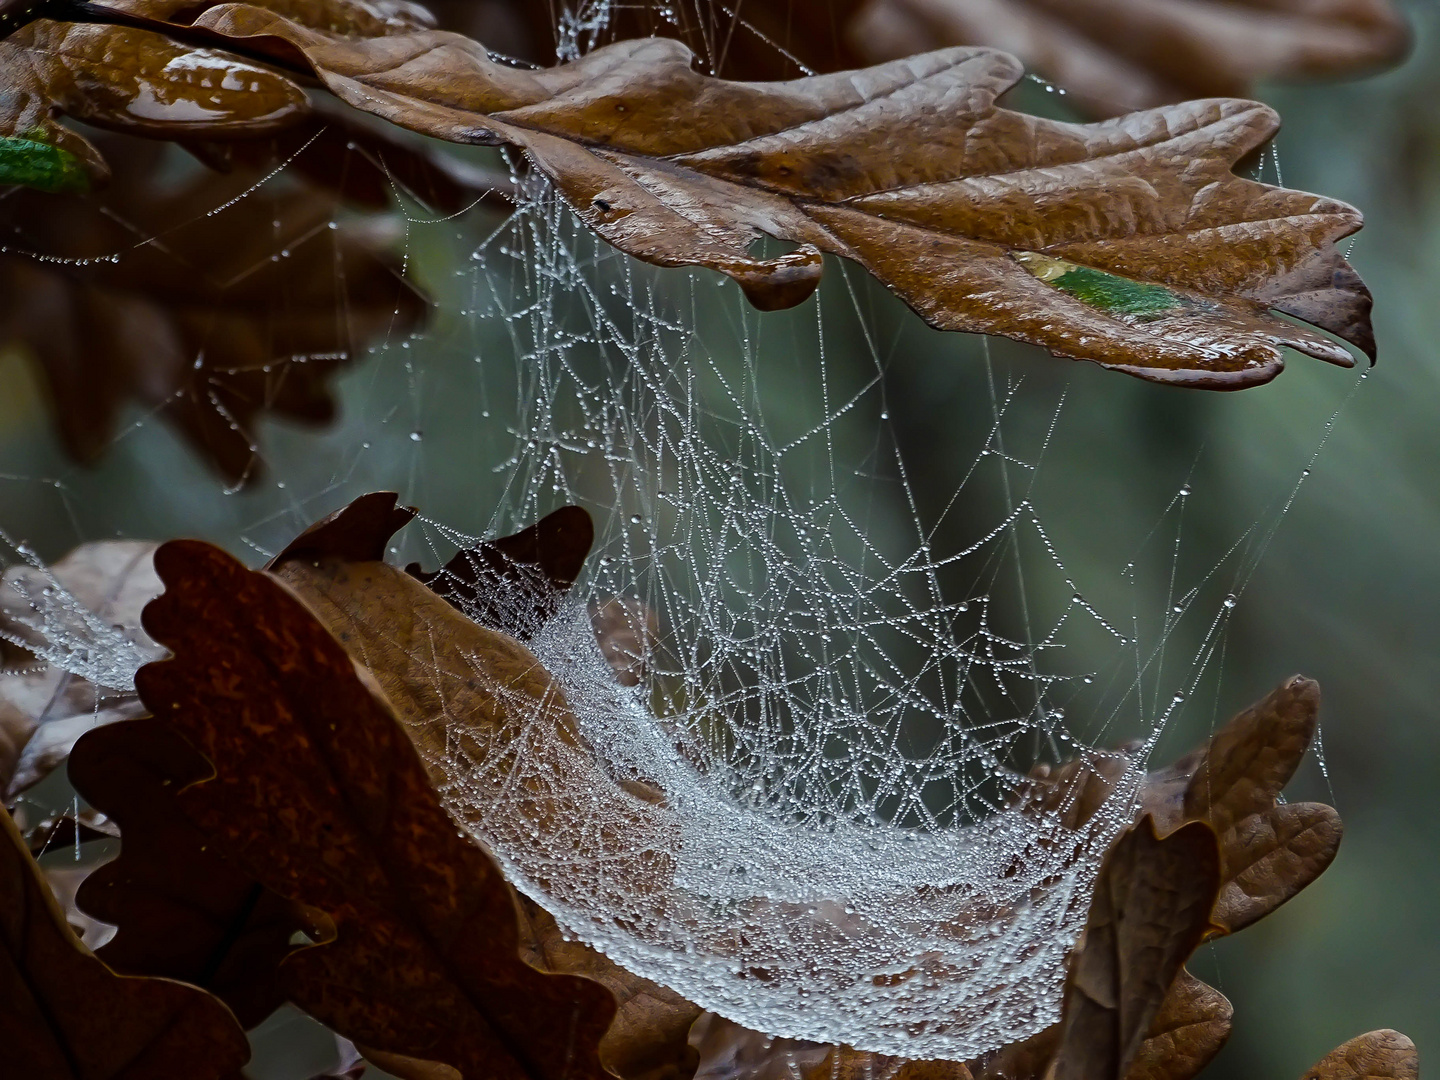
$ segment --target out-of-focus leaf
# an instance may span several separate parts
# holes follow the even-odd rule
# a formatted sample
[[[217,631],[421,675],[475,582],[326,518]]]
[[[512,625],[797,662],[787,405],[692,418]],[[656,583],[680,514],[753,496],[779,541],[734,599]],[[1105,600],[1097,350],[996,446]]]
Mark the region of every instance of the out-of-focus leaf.
[[[513,893],[479,846],[462,837],[437,800],[415,751],[388,705],[365,685],[346,651],[288,589],[263,572],[253,572],[210,545],[184,540],[162,546],[155,561],[167,591],[146,609],[145,625],[175,656],[142,668],[136,684],[155,716],[214,762],[216,776],[179,793],[184,812],[263,884],[289,899],[319,908],[336,924],[335,940],[293,953],[281,967],[291,1001],[360,1046],[450,1064],[467,1077],[603,1077],[596,1047],[615,1012],[610,992],[588,979],[541,973],[519,960]],[[430,597],[422,585],[397,570],[398,579]]]
[[[159,410],[233,482],[250,477],[256,464],[255,423],[265,413],[318,424],[332,418],[335,405],[325,381],[371,343],[415,326],[426,304],[401,275],[400,261],[387,250],[399,234],[388,220],[340,220],[336,196],[270,181],[257,189],[267,174],[242,168],[167,184],[159,147],[129,139],[109,150],[118,172],[104,198],[74,202],[58,213],[46,196],[16,191],[0,204],[0,219],[8,230],[7,253],[0,255],[0,341],[19,342],[41,363],[53,400],[55,420],[67,449],[80,461],[95,461],[114,437],[122,408],[132,400]]]
[[[258,883],[252,875],[216,848],[184,813],[176,797],[180,788],[213,775],[209,763],[181,738],[154,719],[145,718],[91,732],[78,742],[67,767],[72,784],[89,803],[106,811],[123,829],[120,856],[93,871],[80,887],[76,901],[82,910],[117,927],[117,933],[98,953],[111,968],[123,974],[169,977],[203,987],[224,1001],[246,1029],[258,1024],[286,1000],[278,975],[279,963],[292,951],[291,938],[298,930],[320,939],[324,930],[295,906]]]
[[[1334,859],[1343,833],[1339,817],[1332,808],[1319,804],[1279,804],[1277,798],[1294,773],[1314,737],[1318,722],[1319,686],[1312,680],[1296,676],[1235,718],[1212,737],[1210,743],[1166,769],[1149,774],[1141,794],[1142,804],[1162,828],[1173,828],[1186,819],[1208,821],[1220,837],[1224,883],[1213,918],[1227,932],[1235,932],[1269,913],[1314,881]]]
[[[611,41],[657,36],[677,39],[695,52],[703,70],[726,78],[747,81],[770,81],[864,65],[851,47],[846,29],[865,0],[789,0],[782,4],[733,5],[726,0],[638,0],[613,7],[592,38],[576,34],[581,51]],[[527,58],[542,64],[553,61],[563,30],[544,5],[513,3],[527,19],[529,34]],[[494,40],[489,32],[506,33],[506,29],[494,13],[484,22],[472,20],[468,26],[455,23],[454,7],[475,5],[475,0],[426,0],[446,29],[461,30],[492,49]]]
[[[1148,816],[1122,836],[1110,850],[1098,878],[1082,940],[1072,958],[1066,988],[1058,1049],[1048,1075],[1053,1080],[1109,1080],[1126,1075],[1184,963],[1210,928],[1210,913],[1220,886],[1220,858],[1214,830],[1202,822],[1190,822],[1161,839]]]
[[[9,815],[0,811],[0,979],[5,1007],[0,1010],[0,1062],[7,1076],[54,1080],[234,1080],[250,1054],[245,1037],[226,1007],[200,989],[165,980],[116,976],[73,935]]]
[[[1357,1037],[1343,1044],[1306,1072],[1302,1080],[1419,1080],[1418,1053],[1413,1042],[1398,1031],[1381,1029]]]
[[[89,141],[56,122],[57,112],[102,127],[158,138],[242,138],[271,134],[301,119],[309,109],[305,92],[283,75],[224,52],[178,44],[157,33],[127,27],[70,23],[38,18],[0,41],[0,184],[20,184],[51,193],[83,191],[109,178],[105,161]]]
[[[391,206],[398,191],[438,214],[456,215],[478,204],[509,211],[517,194],[510,174],[468,165],[443,152],[441,144],[405,133],[355,112],[347,106],[330,107],[317,103],[311,116],[271,138],[184,143],[185,147],[211,167],[226,173],[238,167],[269,172],[281,167],[340,197],[348,206],[379,211]]]
[[[144,711],[133,691],[101,685],[30,655],[0,671],[0,793],[7,803],[46,776],[65,759],[77,738],[97,726],[140,715]],[[32,609],[32,597],[50,596],[57,585],[69,595],[67,602],[79,605],[95,618],[118,628],[146,654],[158,656],[160,651],[140,629],[140,612],[146,602],[162,590],[151,564],[155,543],[134,541],[103,541],[83,545],[50,567],[48,575],[26,564],[9,567],[0,581],[0,634],[20,650],[43,647],[46,639],[45,613]]]
[[[1196,97],[1248,95],[1257,81],[1346,77],[1400,61],[1409,49],[1410,34],[1404,17],[1392,0],[1144,0],[872,0],[847,27],[847,41],[871,63],[950,45],[986,45],[1005,49],[1064,88],[1077,105],[1095,115],[1110,116]]]
[[[1374,355],[1369,294],[1334,244],[1360,227],[1360,215],[1342,203],[1242,179],[1231,168],[1275,132],[1279,119],[1263,105],[1230,99],[1190,102],[1085,127],[997,109],[994,99],[1021,76],[1017,61],[994,49],[948,49],[859,71],[774,84],[732,83],[699,75],[683,45],[659,39],[617,43],[550,70],[523,71],[496,63],[474,41],[435,30],[362,39],[319,32],[252,5],[223,3],[202,13],[195,24],[247,43],[282,43],[300,50],[328,87],[346,102],[416,130],[459,142],[507,142],[523,149],[590,227],[619,248],[655,264],[704,266],[732,276],[756,305],[768,309],[799,304],[818,284],[823,249],[861,262],[937,328],[1006,335],[1149,379],[1208,388],[1239,388],[1265,382],[1281,370],[1283,344],[1344,366],[1353,362],[1347,349],[1272,312],[1313,322]],[[799,244],[799,250],[769,259],[750,255],[750,243],[763,233]]]

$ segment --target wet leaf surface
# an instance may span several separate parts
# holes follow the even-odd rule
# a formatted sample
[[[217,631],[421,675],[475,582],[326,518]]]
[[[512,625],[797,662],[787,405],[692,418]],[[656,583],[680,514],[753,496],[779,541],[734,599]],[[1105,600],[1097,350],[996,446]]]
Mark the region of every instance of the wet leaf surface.
[[[83,191],[108,180],[109,169],[91,141],[55,121],[57,112],[99,127],[156,138],[240,138],[269,135],[302,119],[310,108],[304,90],[282,74],[222,51],[198,49],[142,29],[36,19],[0,40],[0,82],[7,90],[0,98],[0,184],[21,184],[52,193]],[[162,13],[161,5],[139,5]]]
[[[198,1080],[236,1080],[249,1052],[243,1033],[225,1006],[203,991],[171,981],[117,976],[84,947],[71,931],[9,815],[0,812],[0,988],[0,1038],[7,1074],[39,1080],[172,1080],[179,1075]]]
[[[388,250],[399,234],[383,219],[336,220],[340,208],[335,196],[274,180],[252,191],[268,174],[238,167],[227,176],[204,172],[170,183],[160,147],[129,139],[108,145],[119,168],[111,188],[101,197],[70,203],[58,214],[45,194],[16,190],[0,203],[8,250],[0,258],[0,341],[23,345],[42,367],[62,439],[71,454],[85,463],[99,458],[116,434],[121,411],[132,401],[157,409],[233,483],[252,476],[256,464],[255,424],[265,414],[316,424],[331,420],[335,406],[326,380],[370,346],[416,325],[426,306]]]
[[[138,681],[142,697],[160,719],[214,762],[217,776],[180,794],[185,811],[263,883],[285,897],[323,910],[336,926],[335,941],[296,952],[282,967],[291,1001],[363,1047],[452,1064],[467,1076],[556,1078],[604,1075],[595,1048],[615,1012],[609,991],[585,979],[540,973],[519,960],[513,896],[494,864],[456,829],[436,800],[423,768],[391,709],[363,683],[345,650],[283,585],[203,543],[183,541],[162,546],[155,563],[168,591],[146,610],[145,625],[176,657],[144,668]],[[570,1040],[551,1038],[556,1030],[574,1032]]]
[[[983,45],[1003,48],[1067,90],[1069,99],[1092,115],[1110,116],[1192,98],[1250,95],[1256,82],[1347,77],[1397,63],[1408,51],[1411,36],[1403,14],[1391,0],[1243,0],[1214,3],[1207,0],[872,0],[845,29],[848,42],[871,63],[944,46]]]
[[[1262,104],[1229,100],[1191,102],[1092,125],[1065,124],[999,109],[994,99],[1021,76],[1014,58],[990,49],[949,49],[864,70],[777,84],[731,83],[697,74],[683,45],[659,39],[618,43],[551,70],[523,71],[497,64],[469,39],[435,30],[351,38],[314,30],[253,5],[224,4],[206,10],[194,24],[255,46],[297,48],[339,98],[401,125],[456,142],[510,142],[547,174],[585,222],[622,251],[661,265],[697,265],[727,273],[763,309],[791,306],[807,298],[819,281],[822,249],[861,262],[937,328],[1006,335],[1160,382],[1234,389],[1267,381],[1283,367],[1282,344],[1339,364],[1352,363],[1347,349],[1271,313],[1276,310],[1316,324],[1374,356],[1369,294],[1333,244],[1359,227],[1360,215],[1345,204],[1242,179],[1231,168],[1273,135],[1279,119]],[[750,255],[750,244],[762,233],[801,245],[771,260]]]
[[[158,655],[159,650],[140,629],[140,611],[162,588],[151,563],[155,544],[135,541],[103,541],[81,546],[49,568],[49,576],[26,564],[7,568],[0,582],[0,634],[6,637],[13,653],[0,673],[0,793],[7,804],[47,775],[66,758],[77,738],[94,727],[140,715],[144,711],[133,691],[103,686],[36,658],[25,647],[40,647],[45,640],[45,617],[32,609],[30,601],[52,587],[52,579],[97,620],[118,627],[147,654]]]

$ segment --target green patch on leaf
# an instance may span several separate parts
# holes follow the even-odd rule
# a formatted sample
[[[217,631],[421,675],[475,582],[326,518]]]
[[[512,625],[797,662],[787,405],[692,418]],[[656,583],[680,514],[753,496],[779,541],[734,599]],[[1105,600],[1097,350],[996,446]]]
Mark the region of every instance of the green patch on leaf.
[[[1143,319],[1154,318],[1185,305],[1184,298],[1162,286],[1136,280],[1033,252],[1014,252],[1014,258],[1039,279],[1106,313]]]
[[[0,184],[28,186],[49,193],[70,193],[87,191],[90,185],[89,177],[77,156],[62,148],[32,138],[16,137],[0,137]]]

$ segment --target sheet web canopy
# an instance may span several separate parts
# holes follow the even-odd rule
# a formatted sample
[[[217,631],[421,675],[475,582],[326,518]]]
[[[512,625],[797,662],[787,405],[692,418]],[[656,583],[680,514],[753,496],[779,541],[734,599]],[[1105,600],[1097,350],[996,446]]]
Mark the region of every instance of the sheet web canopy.
[[[639,269],[591,238],[552,196],[537,188],[516,218],[474,253],[473,323],[505,325],[515,359],[505,519],[519,526],[568,501],[590,509],[597,545],[562,611],[532,629],[525,644],[556,682],[545,691],[499,678],[485,688],[503,702],[506,724],[482,736],[459,715],[425,721],[417,739],[445,776],[446,806],[567,933],[707,1008],[761,1031],[913,1057],[967,1058],[1046,1027],[1058,1018],[1065,957],[1082,928],[1100,858],[1130,817],[1145,754],[1093,754],[1115,784],[1109,800],[1081,807],[1079,791],[1030,777],[1036,764],[1092,755],[1057,702],[1103,700],[1093,672],[1139,652],[1076,588],[1027,497],[1027,486],[1054,427],[1016,431],[1005,415],[1016,388],[999,376],[968,479],[944,514],[969,541],[941,550],[917,508],[889,424],[881,358],[864,374],[823,359],[828,342],[862,340],[865,322],[844,292],[794,316],[757,315],[735,301],[705,308],[703,276]],[[625,623],[639,660],[619,679],[597,645],[592,619],[606,606]],[[484,677],[478,664],[417,658],[432,667],[438,693]],[[783,357],[794,334],[818,335],[822,364],[802,371]],[[1138,701],[1136,666],[1103,680],[1109,703]],[[1141,737],[1154,734],[1167,710],[1139,711]],[[1039,566],[1047,580],[1027,596],[1025,568]],[[470,542],[432,521],[431,540]],[[492,397],[485,423],[510,412]],[[1068,643],[1086,651],[1058,662]]]

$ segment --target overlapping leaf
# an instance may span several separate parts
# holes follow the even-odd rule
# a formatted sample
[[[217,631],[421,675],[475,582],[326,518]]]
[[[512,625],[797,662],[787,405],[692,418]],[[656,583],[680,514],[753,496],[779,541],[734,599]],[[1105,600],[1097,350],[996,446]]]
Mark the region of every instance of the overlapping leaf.
[[[112,969],[124,974],[164,976],[205,988],[227,1004],[245,1029],[257,1025],[286,1000],[278,965],[292,951],[291,936],[302,931],[317,939],[324,933],[312,917],[259,883],[245,868],[224,855],[184,812],[176,796],[184,786],[211,776],[210,763],[182,738],[155,719],[146,718],[92,732],[80,740],[67,764],[70,781],[90,804],[105,811],[124,830],[120,856],[92,871],[77,891],[80,909],[118,928],[115,935],[98,953]]]
[[[1207,821],[1221,838],[1222,886],[1214,917],[1217,926],[1231,934],[1269,913],[1314,881],[1334,859],[1343,831],[1337,812],[1317,803],[1280,803],[1279,796],[1308,750],[1318,725],[1319,687],[1314,681],[1297,675],[1233,719],[1203,747],[1147,776],[1140,795],[1140,812],[1151,814],[1161,830],[1172,830],[1187,821]],[[1057,814],[1073,828],[1097,812],[1125,765],[1121,753],[1068,762],[1054,771],[1042,766],[1028,795],[1035,812]]]
[[[144,668],[138,681],[142,697],[160,719],[213,761],[217,776],[180,794],[185,812],[273,892],[324,911],[337,927],[335,941],[295,953],[282,966],[289,995],[301,1007],[362,1046],[455,1065],[468,1077],[601,1077],[596,1045],[614,1014],[610,993],[589,980],[541,973],[519,961],[513,899],[496,866],[456,829],[437,802],[418,758],[387,704],[363,684],[345,651],[287,589],[264,573],[250,571],[209,545],[178,541],[161,548],[155,562],[168,591],[146,611],[146,626],[176,657]],[[549,1038],[555,1030],[573,1031],[573,1042]]]
[[[94,461],[114,436],[121,411],[132,400],[157,408],[232,481],[246,478],[255,468],[255,421],[265,413],[318,424],[335,411],[326,379],[371,343],[414,326],[426,307],[388,250],[396,234],[385,220],[335,220],[339,209],[335,195],[283,185],[251,191],[267,174],[240,166],[226,176],[204,173],[167,188],[158,147],[132,139],[111,152],[124,165],[103,200],[76,202],[59,213],[42,193],[16,190],[0,204],[0,217],[9,229],[8,251],[0,257],[0,341],[22,343],[43,367],[62,440],[80,461]]]
[[[1312,680],[1297,676],[1239,715],[1213,736],[1206,748],[1194,752],[1167,769],[1149,775],[1141,797],[1143,805],[1165,829],[1187,820],[1207,820],[1220,837],[1224,883],[1215,909],[1215,923],[1232,933],[1268,914],[1314,881],[1333,862],[1343,831],[1335,809],[1318,803],[1280,803],[1279,798],[1313,740],[1318,724],[1319,686]]]
[[[1057,1053],[1047,1075],[1054,1080],[1106,1080],[1126,1076],[1184,963],[1210,928],[1210,914],[1220,887],[1220,857],[1214,831],[1202,822],[1191,822],[1161,838],[1148,817],[1123,835],[1108,853],[1097,882],[1082,940],[1070,962]]]
[[[309,107],[304,90],[282,74],[227,53],[179,44],[158,33],[121,26],[81,24],[37,18],[0,41],[0,184],[22,184],[49,192],[80,192],[108,179],[109,170],[99,151],[85,138],[56,122],[57,112],[102,127],[159,138],[241,138],[272,134],[303,118]],[[146,11],[162,16],[165,7],[147,4]]]
[[[8,814],[0,810],[0,994],[0,1059],[8,1076],[53,1080],[173,1080],[181,1075],[196,1080],[236,1080],[249,1054],[244,1035],[225,1006],[199,989],[163,979],[119,977],[110,971],[73,935]]]
[[[338,97],[404,126],[458,142],[512,142],[549,176],[586,223],[620,249],[660,265],[700,265],[730,275],[761,308],[785,307],[805,299],[818,283],[823,249],[861,262],[938,328],[1008,335],[1151,379],[1217,388],[1245,387],[1270,379],[1282,368],[1282,344],[1346,365],[1350,354],[1330,340],[1269,313],[1274,310],[1316,323],[1373,355],[1368,293],[1333,244],[1359,227],[1359,213],[1340,203],[1239,178],[1231,167],[1273,135],[1279,121],[1267,107],[1241,100],[1192,102],[1093,125],[1068,125],[1000,109],[994,99],[1021,75],[1013,57],[988,49],[949,49],[855,72],[773,84],[731,83],[697,74],[683,45],[658,39],[606,46],[571,64],[536,72],[504,67],[468,38],[431,30],[362,39],[323,33],[256,6],[223,3],[204,12],[195,24],[258,48],[298,50]],[[750,244],[761,233],[798,243],[797,251],[770,259],[750,255]]]
[[[713,1018],[691,1032],[698,1008],[565,937],[545,911],[515,898],[481,848],[457,832],[437,800],[445,769],[426,774],[410,740],[428,757],[424,723],[441,711],[504,738],[506,703],[476,688],[495,677],[541,701],[547,678],[517,640],[465,617],[492,588],[529,611],[574,579],[589,533],[562,515],[459,555],[451,566],[474,593],[448,600],[425,586],[417,569],[408,574],[380,561],[394,533],[414,515],[383,492],[363,498],[302,534],[263,572],[251,572],[207,544],[167,544],[158,561],[168,591],[147,610],[147,625],[177,656],[145,668],[139,681],[156,718],[109,726],[84,737],[71,766],[78,787],[122,826],[123,854],[82,886],[81,906],[120,927],[102,955],[127,971],[173,974],[213,990],[253,1023],[284,995],[360,1043],[371,1059],[406,1077],[562,1074],[540,1049],[546,1025],[575,1020],[582,1075],[601,1076],[602,1066],[630,1080],[674,1080],[692,1072],[712,1080],[798,1075],[816,1080],[883,1075],[902,1080],[1039,1080],[1041,1076],[1189,1080],[1215,1055],[1229,1031],[1230,1004],[1179,967],[1203,933],[1236,929],[1302,888],[1329,861],[1246,856],[1256,821],[1281,821],[1292,808],[1275,801],[1313,735],[1317,693],[1309,680],[1293,679],[1217,733],[1207,747],[1150,776],[1142,801],[1165,835],[1143,822],[1116,844],[1103,867],[1083,942],[1072,959],[1064,1022],[971,1063],[915,1062],[755,1035]],[[1036,776],[1034,809],[1080,824],[1108,795],[1114,772],[1102,757]],[[1374,1033],[1329,1058],[1315,1080],[1368,1076],[1410,1080],[1403,1037]],[[472,672],[467,688],[436,680],[446,668]],[[298,928],[323,944],[294,951],[289,936]],[[585,791],[613,781],[598,773],[570,778]],[[460,649],[469,666],[445,663],[447,649]],[[566,729],[562,700],[552,726]]]
[[[1005,49],[1065,88],[1078,106],[1095,115],[1109,116],[1192,98],[1249,94],[1257,80],[1337,78],[1393,64],[1406,54],[1410,38],[1404,16],[1391,0],[1174,0],[871,0],[846,27],[846,38],[859,55],[873,62],[949,45],[986,45]]]

